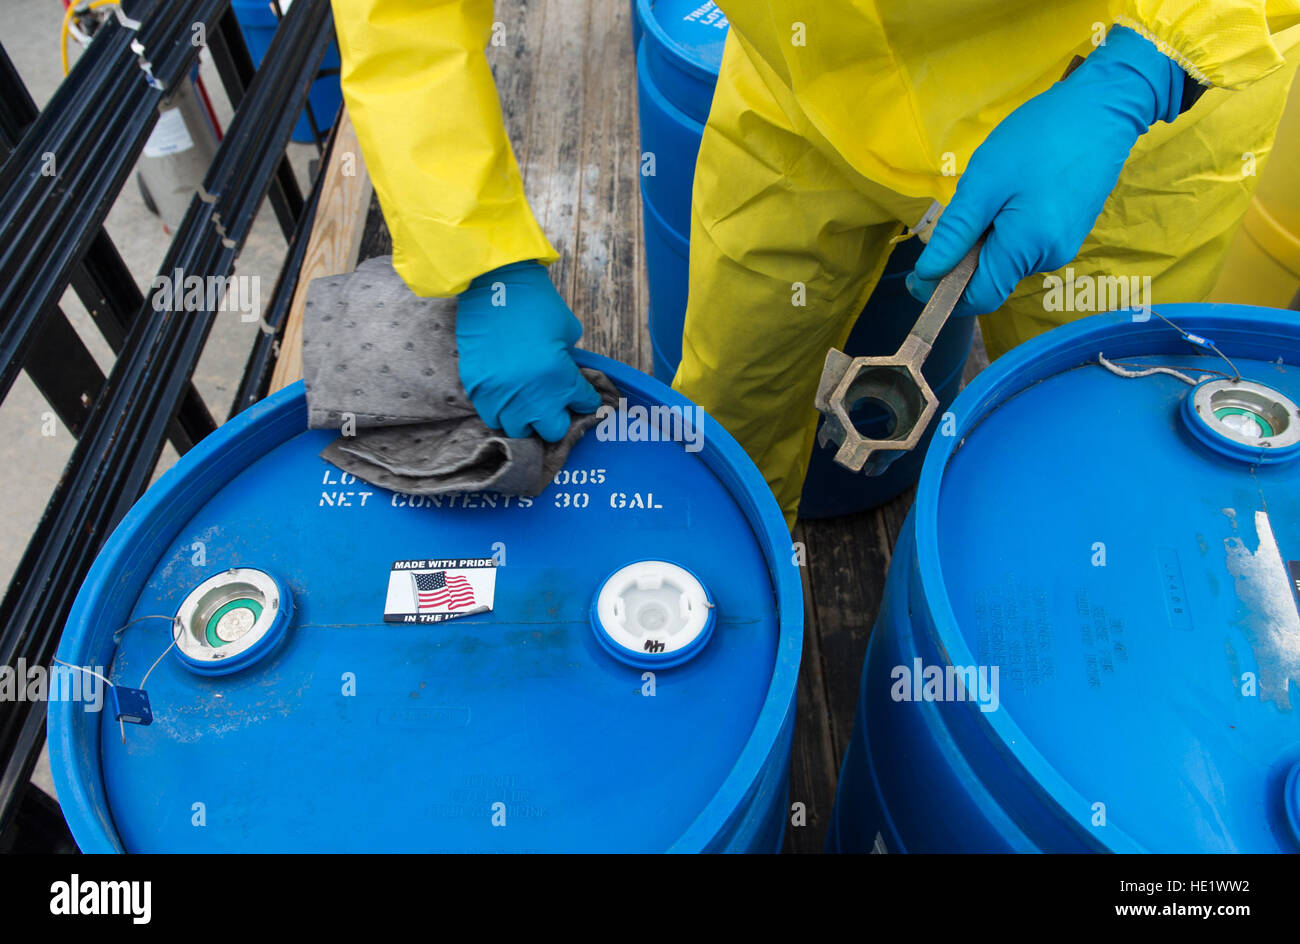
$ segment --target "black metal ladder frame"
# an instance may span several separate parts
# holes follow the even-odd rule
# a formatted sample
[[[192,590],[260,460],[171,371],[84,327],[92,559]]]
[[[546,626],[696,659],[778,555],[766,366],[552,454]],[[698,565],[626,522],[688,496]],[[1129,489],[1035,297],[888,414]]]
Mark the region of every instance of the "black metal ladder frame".
[[[102,225],[156,121],[158,104],[193,67],[200,50],[190,42],[194,25],[204,23],[214,64],[236,112],[204,180],[204,194],[194,199],[159,270],[209,278],[229,276],[259,207],[268,198],[289,246],[231,411],[232,415],[266,395],[320,195],[322,172],[305,202],[284,153],[334,31],[328,0],[297,0],[285,14],[261,66],[255,70],[228,0],[124,0],[125,11],[138,29],[112,20],[102,28],[41,113],[0,47],[0,384],[1,399],[24,368],[78,441],[0,605],[0,665],[50,665],[75,595],[103,543],[147,485],[167,439],[182,453],[215,428],[210,413],[190,381],[213,321],[214,312],[155,311],[139,290]],[[0,702],[0,850],[13,843],[9,834],[44,739],[44,704]],[[105,377],[57,305],[67,286],[72,285],[117,357]],[[57,173],[41,173],[52,153]]]

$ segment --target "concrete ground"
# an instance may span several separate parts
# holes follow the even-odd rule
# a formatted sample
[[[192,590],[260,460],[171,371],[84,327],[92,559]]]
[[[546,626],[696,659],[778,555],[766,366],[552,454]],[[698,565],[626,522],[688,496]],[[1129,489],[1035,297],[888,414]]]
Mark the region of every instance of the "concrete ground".
[[[7,586],[72,451],[74,439],[60,424],[54,436],[41,435],[48,405],[29,379],[22,375],[0,405],[0,468],[5,470],[6,501],[0,515],[0,585]],[[58,39],[63,10],[60,0],[4,0],[5,27],[2,42],[39,107],[43,107],[63,79]],[[225,418],[258,326],[242,322],[237,312],[219,315],[193,380],[218,423]],[[171,240],[158,218],[146,208],[135,181],[129,180],[110,212],[105,227],[143,291],[157,272]],[[260,277],[262,304],[267,303],[284,255],[285,243],[270,207],[265,205],[238,260],[237,274]],[[106,375],[112,368],[113,354],[71,289],[65,293],[61,306]],[[222,127],[228,124],[232,110],[206,52],[200,72]],[[316,154],[313,144],[290,144],[289,155],[305,194],[308,187],[308,163]],[[53,795],[47,759],[44,754],[32,781]],[[155,473],[160,475],[177,457],[169,445]],[[70,62],[75,62],[78,50],[70,43]]]

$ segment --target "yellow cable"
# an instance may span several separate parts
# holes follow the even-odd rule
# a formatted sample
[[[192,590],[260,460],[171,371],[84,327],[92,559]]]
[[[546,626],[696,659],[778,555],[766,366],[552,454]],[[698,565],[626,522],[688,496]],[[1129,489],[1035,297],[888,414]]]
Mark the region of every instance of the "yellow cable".
[[[76,2],[70,4],[65,11],[60,32],[60,41],[62,60],[63,72],[65,76],[69,73],[69,65],[67,52],[68,30],[69,25],[76,8]]]
[[[120,0],[95,0],[84,7],[78,2],[71,3],[65,11],[60,31],[60,41],[63,72],[66,77],[70,70],[67,50],[69,35],[69,29],[73,15],[80,11],[87,12],[108,5],[117,5]]]

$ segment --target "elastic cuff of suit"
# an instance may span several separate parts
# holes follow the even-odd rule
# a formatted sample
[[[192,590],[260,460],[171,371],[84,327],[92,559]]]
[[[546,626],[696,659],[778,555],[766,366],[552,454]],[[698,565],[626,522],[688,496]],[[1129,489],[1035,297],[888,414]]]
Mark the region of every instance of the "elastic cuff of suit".
[[[1155,35],[1144,25],[1130,17],[1121,15],[1116,17],[1114,25],[1122,27],[1136,33],[1153,44],[1159,52],[1171,60],[1181,68],[1186,77],[1203,89],[1213,85],[1202,69],[1194,64],[1189,58],[1166,41]]]
[[[535,269],[544,271],[544,266],[535,259],[514,262],[495,268],[476,277],[471,281],[466,291],[490,286],[495,282],[500,280],[502,276],[508,273],[524,272]]]
[[[1142,77],[1155,95],[1155,114],[1147,124],[1153,125],[1158,121],[1172,122],[1179,116],[1183,96],[1186,73],[1173,57],[1169,56],[1154,39],[1123,24],[1116,24],[1107,34],[1105,41],[1091,56],[1102,57],[1109,63],[1122,63]]]

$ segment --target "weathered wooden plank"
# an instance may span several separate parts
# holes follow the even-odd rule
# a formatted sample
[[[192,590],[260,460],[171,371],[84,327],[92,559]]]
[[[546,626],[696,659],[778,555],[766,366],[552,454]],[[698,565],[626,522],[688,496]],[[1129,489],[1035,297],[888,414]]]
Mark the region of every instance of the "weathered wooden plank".
[[[591,4],[577,0],[549,0],[540,11],[540,31],[541,43],[533,72],[526,133],[518,150],[526,190],[533,213],[561,258],[550,267],[550,275],[562,296],[572,304],[576,274],[577,225],[581,196],[583,116],[591,94],[585,83],[586,40]]]
[[[358,262],[377,256],[392,255],[392,239],[382,212],[377,193],[372,193],[358,252]]]
[[[581,172],[571,302],[587,328],[585,347],[643,369],[649,366],[647,322],[637,304],[637,280],[641,265],[637,241],[639,226],[639,151],[636,127],[635,68],[629,39],[631,26],[627,3],[589,2],[584,78],[585,96],[581,142]]]
[[[272,391],[280,389],[302,377],[301,347],[303,311],[309,282],[315,278],[349,272],[355,267],[371,196],[372,186],[352,121],[345,108],[337,130],[330,163],[318,172],[325,175],[319,202],[271,384]]]
[[[907,515],[912,507],[916,490],[914,485],[895,499],[876,509],[879,531],[879,546],[892,561],[892,551]]]
[[[803,533],[807,542],[812,603],[810,621],[819,636],[834,766],[829,776],[833,783],[851,736],[864,656],[871,629],[880,608],[889,558],[880,536],[877,512],[869,511],[860,514],[804,523]]]
[[[531,108],[535,78],[541,67],[545,36],[544,13],[547,0],[496,0],[495,11],[498,27],[494,32],[493,42],[486,49],[501,104],[507,133],[522,169],[525,163],[530,136]],[[558,3],[572,5],[572,0],[554,0]]]
[[[648,319],[649,307],[649,282],[645,264],[644,218],[640,189],[641,184],[640,161],[642,152],[639,133],[639,92],[635,77],[635,62],[636,50],[628,35],[627,42],[629,69],[633,107],[632,127],[626,132],[629,141],[634,143],[637,157],[636,188],[637,197],[634,201],[633,224],[633,255],[635,262],[633,274],[635,293],[635,310],[640,332],[639,345],[641,356],[637,366],[648,373],[653,371],[653,351],[650,340]]]
[[[837,765],[831,738],[820,635],[815,602],[811,593],[810,566],[801,567],[805,609],[805,633],[797,696],[796,719],[790,773],[790,804],[802,803],[806,821],[803,826],[796,826],[788,815],[784,851],[788,853],[819,853],[823,849],[826,830],[833,807]],[[796,528],[795,539],[807,548],[807,530],[813,523],[801,523]]]
[[[814,641],[806,647],[800,690],[821,686],[821,706],[801,697],[800,711],[813,710],[799,720],[792,778],[822,779],[821,788],[833,803],[839,769],[852,737],[867,646],[883,601],[892,549],[915,492],[913,488],[880,508],[850,516],[800,523],[799,532],[808,547],[809,600],[806,633]],[[797,851],[820,851],[830,807],[819,819],[819,842],[814,845],[791,836]],[[827,746],[815,753],[806,740],[821,738]]]

